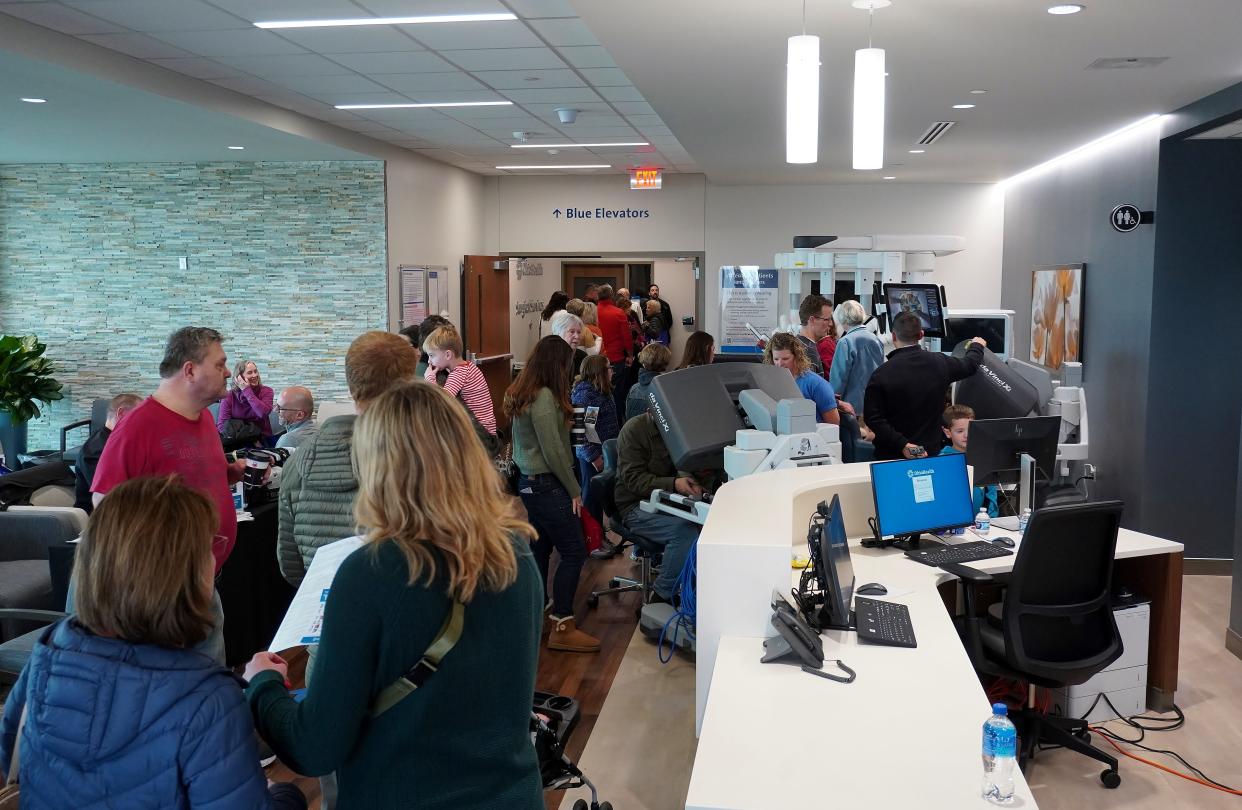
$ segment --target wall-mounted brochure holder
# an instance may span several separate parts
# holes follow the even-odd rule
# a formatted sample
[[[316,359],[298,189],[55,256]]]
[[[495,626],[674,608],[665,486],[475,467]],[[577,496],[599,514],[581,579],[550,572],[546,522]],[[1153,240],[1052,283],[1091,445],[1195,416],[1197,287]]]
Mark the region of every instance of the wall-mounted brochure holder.
[[[448,317],[449,300],[448,295],[449,285],[448,268],[444,266],[420,265],[399,265],[401,306],[400,328],[421,323],[429,314],[437,314]]]

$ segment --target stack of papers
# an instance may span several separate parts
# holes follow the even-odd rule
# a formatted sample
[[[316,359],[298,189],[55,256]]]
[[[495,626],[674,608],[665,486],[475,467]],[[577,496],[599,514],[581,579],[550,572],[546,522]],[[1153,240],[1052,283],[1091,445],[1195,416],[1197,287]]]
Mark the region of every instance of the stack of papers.
[[[361,537],[356,536],[340,540],[319,548],[269,648],[272,653],[294,647],[319,643],[325,606],[332,583],[340,566],[346,558],[364,544]]]

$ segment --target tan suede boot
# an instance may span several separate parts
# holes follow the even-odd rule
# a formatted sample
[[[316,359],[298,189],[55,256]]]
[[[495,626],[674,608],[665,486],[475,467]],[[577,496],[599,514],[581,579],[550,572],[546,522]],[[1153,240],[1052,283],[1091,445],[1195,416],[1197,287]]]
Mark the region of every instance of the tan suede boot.
[[[553,624],[548,637],[548,649],[575,652],[598,652],[600,648],[599,640],[588,634],[576,628],[575,620],[572,616],[563,618],[554,615],[549,617]]]

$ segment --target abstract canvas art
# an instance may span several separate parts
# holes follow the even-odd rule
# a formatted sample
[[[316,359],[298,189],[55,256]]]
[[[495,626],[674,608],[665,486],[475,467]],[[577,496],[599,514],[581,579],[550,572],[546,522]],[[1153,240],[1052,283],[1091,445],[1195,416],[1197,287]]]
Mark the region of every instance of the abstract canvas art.
[[[1082,362],[1082,346],[1083,264],[1062,265],[1037,267],[1033,274],[1031,316],[1031,341],[1030,360],[1051,369],[1060,369],[1065,362]]]

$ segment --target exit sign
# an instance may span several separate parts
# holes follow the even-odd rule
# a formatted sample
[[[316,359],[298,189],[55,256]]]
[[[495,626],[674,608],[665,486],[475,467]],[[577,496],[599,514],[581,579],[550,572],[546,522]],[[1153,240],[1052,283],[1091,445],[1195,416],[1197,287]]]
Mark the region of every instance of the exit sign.
[[[658,168],[630,168],[630,190],[658,190],[662,188],[662,169]]]

